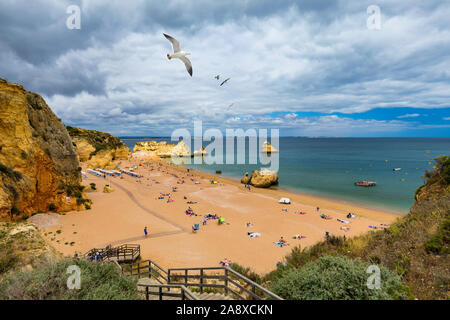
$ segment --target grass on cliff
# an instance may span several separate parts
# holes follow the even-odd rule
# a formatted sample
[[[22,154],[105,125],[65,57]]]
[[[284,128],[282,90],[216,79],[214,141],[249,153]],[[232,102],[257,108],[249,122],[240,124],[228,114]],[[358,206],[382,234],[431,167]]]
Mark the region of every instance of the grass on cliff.
[[[47,261],[32,270],[20,271],[8,274],[0,280],[0,299],[5,300],[136,300],[141,298],[137,288],[137,279],[130,277],[123,276],[119,268],[114,263],[106,263],[92,262],[85,260],[63,259],[56,261]],[[80,278],[81,280],[79,289],[68,289],[68,282],[73,273],[67,271],[70,266],[77,266],[80,270]]]
[[[124,146],[123,142],[118,138],[113,136],[108,133],[92,130],[76,128],[77,127],[66,126],[68,132],[71,137],[82,138],[87,140],[95,149],[90,155],[90,158],[99,152],[103,150],[110,150],[122,147]]]
[[[55,250],[48,245],[37,229],[30,225],[25,223],[0,223],[0,277],[4,274],[10,271],[27,266],[34,266],[51,257],[54,257],[58,255]]]

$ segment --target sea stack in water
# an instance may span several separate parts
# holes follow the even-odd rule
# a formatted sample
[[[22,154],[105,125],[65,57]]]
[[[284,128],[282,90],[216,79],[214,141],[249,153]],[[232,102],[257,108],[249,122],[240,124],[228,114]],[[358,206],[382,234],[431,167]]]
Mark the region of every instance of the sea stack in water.
[[[181,141],[172,149],[171,153],[172,157],[191,157],[191,152],[187,146],[183,141]]]
[[[279,151],[275,148],[271,146],[268,142],[269,141],[265,141],[262,146],[262,151],[260,152],[269,154],[274,153],[278,153]]]
[[[241,179],[241,183],[245,184],[249,184],[255,187],[262,188],[267,188],[273,185],[277,185],[278,183],[278,176],[276,172],[267,169],[263,169],[261,170],[257,170],[253,171],[249,179],[248,174],[247,172],[244,177]]]
[[[203,147],[199,150],[194,151],[194,156],[203,156],[201,157],[208,155],[208,153],[207,153],[205,148]]]

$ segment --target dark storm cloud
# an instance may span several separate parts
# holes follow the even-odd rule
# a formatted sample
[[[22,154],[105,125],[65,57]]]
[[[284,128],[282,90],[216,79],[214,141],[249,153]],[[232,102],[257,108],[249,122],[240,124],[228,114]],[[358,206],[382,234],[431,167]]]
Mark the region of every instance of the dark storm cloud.
[[[95,127],[96,119],[102,119],[102,126],[116,133],[125,134],[127,130],[163,132],[193,119],[201,119],[212,126],[241,125],[246,122],[265,125],[275,120],[266,115],[276,111],[287,112],[305,111],[355,113],[377,108],[394,107],[440,108],[448,106],[450,87],[450,38],[448,20],[450,4],[439,1],[343,1],[324,0],[282,1],[265,0],[195,1],[108,1],[52,0],[19,1],[5,0],[0,2],[0,76],[22,84],[28,89],[44,95],[58,115],[68,124]],[[354,119],[322,118],[307,121],[286,117],[274,121],[280,126],[315,126],[310,131],[328,129],[330,120],[336,122],[335,133],[341,128],[362,128],[368,123]],[[165,55],[171,50],[170,45],[162,36],[164,31],[180,39],[183,48],[193,52],[194,77],[187,82],[184,67],[179,61],[168,61]],[[373,4],[381,7],[382,29],[374,31],[366,28],[367,7]],[[81,30],[66,29],[67,7],[73,4],[81,6]],[[231,83],[219,90],[212,77],[217,73],[232,77]],[[406,124],[395,119],[377,124],[384,129],[401,130]],[[225,110],[233,102],[233,108]]]

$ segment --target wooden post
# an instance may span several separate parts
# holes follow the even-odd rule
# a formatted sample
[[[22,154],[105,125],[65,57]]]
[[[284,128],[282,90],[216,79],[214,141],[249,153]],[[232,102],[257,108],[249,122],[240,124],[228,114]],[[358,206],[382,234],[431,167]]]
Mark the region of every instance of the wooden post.
[[[153,262],[149,261],[149,276],[150,280],[152,276],[152,263]]]
[[[201,283],[200,290],[200,294],[204,293],[203,292],[203,269],[201,269],[200,272],[200,285]]]
[[[187,286],[188,276],[187,278],[188,274],[188,270],[186,268],[185,271],[185,284],[187,288]]]
[[[140,278],[140,263],[138,263],[138,278]]]
[[[225,269],[225,281],[224,279],[225,285],[225,293],[227,296],[228,292],[228,271],[229,270]]]
[[[181,289],[181,296],[182,300],[185,300],[185,294],[184,289]]]
[[[162,288],[160,285],[159,290],[159,300],[162,300]]]
[[[149,300],[149,288],[150,287],[146,286],[146,300]]]

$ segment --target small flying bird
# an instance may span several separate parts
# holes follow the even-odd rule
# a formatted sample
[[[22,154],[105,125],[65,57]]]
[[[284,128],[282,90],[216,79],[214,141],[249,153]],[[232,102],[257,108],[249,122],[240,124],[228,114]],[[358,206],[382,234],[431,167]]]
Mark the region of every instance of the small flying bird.
[[[227,81],[231,79],[229,78],[227,78],[227,79],[223,81],[220,85],[221,86],[227,82]]]
[[[169,35],[163,33],[164,36],[171,42],[173,49],[174,53],[172,54],[167,54],[168,59],[170,60],[173,58],[177,58],[181,60],[184,63],[189,74],[190,74],[191,77],[193,72],[191,61],[186,57],[186,55],[190,55],[191,53],[183,51],[180,49],[180,45],[178,41],[174,38]]]
[[[216,75],[214,78],[217,80],[219,80],[220,76],[221,75]]]
[[[227,109],[228,110],[235,104],[233,103],[229,105]]]

